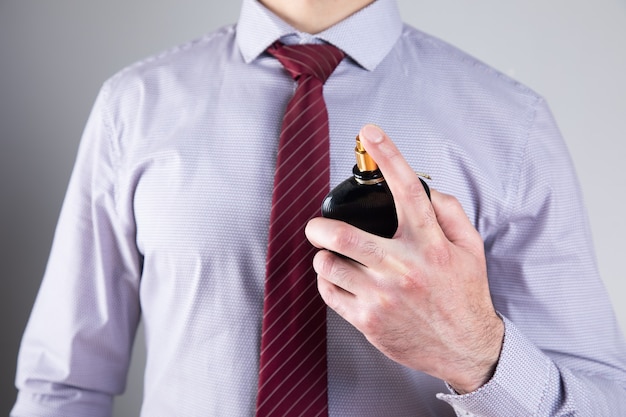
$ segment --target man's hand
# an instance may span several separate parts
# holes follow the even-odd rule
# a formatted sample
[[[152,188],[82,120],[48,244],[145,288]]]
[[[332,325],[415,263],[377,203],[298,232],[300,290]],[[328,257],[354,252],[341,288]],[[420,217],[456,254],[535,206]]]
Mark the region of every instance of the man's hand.
[[[447,381],[458,393],[467,393],[479,388],[491,378],[499,357],[505,327],[494,309],[489,292],[483,242],[455,198],[432,190],[430,202],[418,178],[391,141],[381,129],[368,124],[360,131],[360,138],[367,151],[378,164],[389,185],[395,201],[399,226],[393,238],[387,239],[370,234],[340,221],[322,218],[312,219],[305,231],[312,244],[321,249],[314,258],[314,267],[318,275],[318,291],[328,305],[365,335],[374,346],[394,361]],[[351,259],[342,258],[331,252],[342,254]]]

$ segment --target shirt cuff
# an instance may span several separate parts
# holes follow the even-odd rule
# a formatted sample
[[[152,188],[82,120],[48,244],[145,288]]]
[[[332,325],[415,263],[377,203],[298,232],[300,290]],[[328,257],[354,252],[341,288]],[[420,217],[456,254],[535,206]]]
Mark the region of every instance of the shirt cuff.
[[[450,394],[437,393],[437,398],[447,402],[452,406],[459,417],[500,417],[504,415],[511,417],[534,415],[538,411],[553,378],[558,375],[558,371],[552,361],[520,332],[508,319],[502,317],[505,327],[505,335],[499,361],[492,379],[480,388],[473,392],[461,395],[455,394],[450,386]]]

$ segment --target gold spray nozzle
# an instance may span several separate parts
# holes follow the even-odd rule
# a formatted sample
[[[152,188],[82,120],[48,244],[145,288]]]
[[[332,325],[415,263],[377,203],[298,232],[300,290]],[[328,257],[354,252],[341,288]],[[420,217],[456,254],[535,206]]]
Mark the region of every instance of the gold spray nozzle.
[[[362,172],[367,171],[374,171],[378,169],[376,162],[372,159],[361,144],[359,136],[357,134],[356,140],[356,144],[355,151],[356,161],[358,169]]]

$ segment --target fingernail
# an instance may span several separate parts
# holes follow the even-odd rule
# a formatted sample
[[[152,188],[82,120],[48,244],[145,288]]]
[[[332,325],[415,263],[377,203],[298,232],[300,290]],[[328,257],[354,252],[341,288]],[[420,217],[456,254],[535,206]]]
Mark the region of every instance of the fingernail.
[[[378,143],[382,142],[384,134],[380,128],[374,125],[369,124],[364,126],[361,130],[360,135],[361,139],[363,139],[371,143]]]

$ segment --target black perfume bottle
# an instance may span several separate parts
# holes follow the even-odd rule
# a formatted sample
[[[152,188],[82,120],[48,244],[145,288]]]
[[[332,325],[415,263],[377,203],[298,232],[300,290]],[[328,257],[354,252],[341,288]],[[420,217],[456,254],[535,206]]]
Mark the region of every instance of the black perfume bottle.
[[[342,182],[329,193],[323,201],[321,211],[323,217],[340,220],[373,234],[388,238],[392,238],[398,228],[398,221],[393,198],[390,189],[376,163],[366,152],[357,135],[355,152],[356,158],[356,164],[353,169],[353,176]],[[428,185],[420,177],[420,179],[430,199],[430,191]]]

